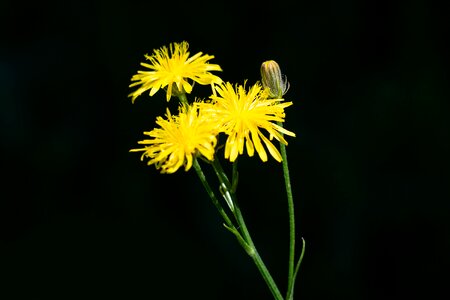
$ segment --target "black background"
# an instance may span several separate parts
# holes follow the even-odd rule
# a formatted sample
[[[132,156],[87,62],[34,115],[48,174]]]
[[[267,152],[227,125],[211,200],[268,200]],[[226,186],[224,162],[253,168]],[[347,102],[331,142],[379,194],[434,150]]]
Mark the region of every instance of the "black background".
[[[131,105],[129,84],[145,54],[171,42],[189,41],[192,55],[199,51],[216,56],[211,62],[222,66],[221,78],[231,82],[252,84],[259,79],[259,65],[267,59],[276,59],[292,85],[285,98],[295,103],[287,111],[286,127],[298,135],[289,139],[288,154],[296,206],[298,243],[303,236],[308,245],[296,287],[296,299],[408,299],[414,296],[424,299],[448,299],[449,241],[449,93],[447,84],[449,61],[447,11],[430,1],[276,1],[272,3],[241,1],[97,1],[84,2],[74,1],[22,3],[2,0],[0,7],[0,68],[1,214],[1,299],[271,299],[270,293],[251,260],[228,233],[193,171],[162,175],[139,160],[139,154],[127,152],[143,137],[142,132],[153,128],[155,117],[164,113],[167,104],[161,91],[151,98],[144,95]],[[280,164],[242,156],[238,195],[250,230],[261,254],[283,291],[286,285],[288,240],[287,210]],[[198,93],[208,93],[197,85]]]

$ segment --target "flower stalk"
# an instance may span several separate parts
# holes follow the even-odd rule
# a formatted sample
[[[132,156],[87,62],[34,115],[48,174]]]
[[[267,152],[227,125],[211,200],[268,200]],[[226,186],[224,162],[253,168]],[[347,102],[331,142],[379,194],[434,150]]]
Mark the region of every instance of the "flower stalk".
[[[291,184],[288,164],[286,146],[280,142],[280,150],[282,158],[282,165],[288,204],[289,226],[289,241],[290,239],[289,248],[288,275],[288,283],[286,299],[289,300],[293,299],[293,294],[295,281],[294,275],[295,253],[295,214],[293,196]],[[282,126],[281,121],[277,125]]]
[[[288,285],[287,289],[286,300],[292,300],[294,291],[295,279],[302,260],[305,248],[303,239],[303,243],[302,252],[296,268],[295,265],[295,214],[293,196],[289,170],[287,157],[286,144],[280,142],[280,149],[282,160],[283,173],[288,205],[289,227],[289,248],[288,271]],[[277,62],[270,60],[262,63],[260,71],[263,85],[269,92],[269,97],[275,99],[281,99],[286,93],[289,88],[289,83],[283,75]],[[283,128],[283,123],[279,121],[277,123],[279,127]]]

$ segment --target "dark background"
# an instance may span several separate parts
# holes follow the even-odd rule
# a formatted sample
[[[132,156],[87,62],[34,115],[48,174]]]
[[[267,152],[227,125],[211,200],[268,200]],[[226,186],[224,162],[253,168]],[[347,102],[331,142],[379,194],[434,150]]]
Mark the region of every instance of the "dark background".
[[[162,175],[139,160],[140,154],[127,152],[143,137],[142,132],[153,128],[155,117],[164,113],[166,102],[162,91],[152,98],[142,95],[133,105],[128,97],[130,77],[138,71],[144,54],[171,42],[189,41],[192,55],[199,51],[216,56],[211,62],[223,66],[222,79],[250,85],[259,79],[259,66],[264,60],[276,59],[292,85],[285,98],[295,103],[287,111],[286,127],[298,135],[289,139],[288,154],[296,205],[298,244],[303,236],[308,244],[296,287],[296,299],[408,299],[414,296],[424,299],[448,299],[449,243],[449,97],[448,12],[431,1],[277,1],[273,3],[205,0],[196,2],[144,1],[72,1],[23,3],[18,1],[0,1],[0,72],[1,210],[0,299],[272,299],[254,264],[227,231],[193,171]],[[286,283],[288,240],[287,210],[280,164],[246,157],[241,158],[239,196],[242,209],[259,251],[284,292]]]

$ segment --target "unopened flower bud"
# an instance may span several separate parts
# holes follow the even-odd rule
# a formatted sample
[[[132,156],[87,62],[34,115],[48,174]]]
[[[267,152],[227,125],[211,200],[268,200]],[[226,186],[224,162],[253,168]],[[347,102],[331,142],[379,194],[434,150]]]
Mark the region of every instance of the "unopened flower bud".
[[[286,79],[286,77],[282,75],[280,68],[277,62],[273,60],[262,62],[261,69],[262,86],[269,89],[269,94],[271,98],[281,98],[288,91],[289,87],[289,83]]]

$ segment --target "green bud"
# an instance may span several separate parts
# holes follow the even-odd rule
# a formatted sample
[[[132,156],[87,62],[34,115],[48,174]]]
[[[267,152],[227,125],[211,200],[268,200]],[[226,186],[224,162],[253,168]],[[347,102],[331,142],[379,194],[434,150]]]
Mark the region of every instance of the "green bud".
[[[288,91],[289,87],[289,82],[287,81],[285,76],[281,74],[281,71],[278,63],[273,60],[269,60],[262,63],[261,68],[261,73],[262,83],[263,87],[269,89],[269,94],[271,98],[281,98]]]

